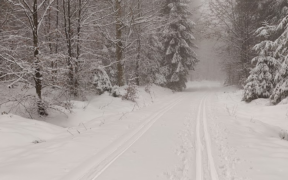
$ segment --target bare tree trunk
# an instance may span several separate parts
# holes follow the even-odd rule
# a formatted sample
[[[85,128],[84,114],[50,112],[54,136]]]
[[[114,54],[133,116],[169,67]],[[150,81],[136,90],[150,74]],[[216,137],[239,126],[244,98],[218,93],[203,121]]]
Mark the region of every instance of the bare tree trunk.
[[[42,76],[40,64],[40,60],[38,56],[39,55],[38,38],[38,8],[37,10],[38,6],[37,0],[34,0],[33,7],[33,12],[32,16],[33,20],[33,37],[34,55],[34,59],[35,73],[34,77],[36,93],[39,99],[37,103],[38,107],[38,113],[42,116],[46,116],[48,115],[42,101]]]
[[[78,0],[78,19],[77,36],[77,41],[76,54],[75,71],[75,75],[77,76],[78,72],[79,71],[78,66],[80,55],[80,43],[81,33],[80,35],[81,31],[81,20],[82,16],[81,18],[82,12],[82,0]],[[74,77],[74,86],[77,90],[78,86],[79,86],[77,77],[76,77]]]
[[[137,54],[136,69],[136,85],[140,86],[140,71],[139,67],[140,68],[141,52],[141,26],[139,23],[138,27],[137,38]],[[140,0],[138,0],[138,18],[141,18],[141,7]]]
[[[58,53],[58,49],[59,37],[58,32],[59,34],[58,30],[59,32],[59,10],[60,12],[59,5],[59,0],[57,0],[56,3],[56,10],[57,8],[56,15],[56,30],[57,28],[56,38],[55,53],[57,54]]]
[[[72,46],[72,38],[71,17],[71,5],[70,0],[67,1],[67,7],[66,6],[66,1],[64,0],[63,1],[63,7],[64,21],[64,25],[66,40],[68,52],[68,56],[67,63],[69,71],[68,74],[68,85],[70,89],[70,93],[74,95],[75,96],[77,96],[77,91],[75,85],[75,65],[73,61]],[[67,8],[67,12],[66,13],[66,8]]]
[[[77,52],[76,57],[77,61],[78,61],[80,54],[80,39],[81,25],[81,21],[82,5],[82,0],[78,0],[78,7],[79,5],[78,9],[79,7],[78,12],[78,20],[77,35]]]
[[[121,4],[121,0],[117,0],[115,1],[116,13],[116,51],[117,69],[117,81],[119,86],[123,86],[124,84],[124,79],[123,77],[124,75],[122,63],[123,50],[122,37],[122,24],[121,19],[122,13]]]
[[[56,37],[55,52],[57,55],[58,51],[59,37],[58,33],[59,27],[59,0],[57,0],[56,3],[56,10],[57,8],[56,15]],[[53,79],[53,85],[55,85],[55,83],[57,80],[57,62],[52,61],[51,68],[52,66],[52,75],[54,76]]]
[[[51,31],[51,10],[49,7],[47,18],[48,18],[47,20],[48,25],[46,34],[48,34],[47,38],[49,50],[51,55],[53,54],[53,46],[51,40],[52,42]],[[55,85],[55,77],[56,75],[54,73],[54,61],[51,61],[51,66],[52,72],[51,70],[52,74],[51,72],[52,85]]]

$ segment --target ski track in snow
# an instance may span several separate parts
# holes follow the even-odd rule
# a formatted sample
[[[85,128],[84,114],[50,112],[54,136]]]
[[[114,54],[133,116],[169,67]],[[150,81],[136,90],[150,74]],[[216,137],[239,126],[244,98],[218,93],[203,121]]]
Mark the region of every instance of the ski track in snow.
[[[204,135],[206,144],[206,148],[208,157],[209,165],[211,180],[219,180],[219,179],[215,165],[215,164],[212,152],[211,143],[210,135],[208,129],[207,123],[206,108],[206,101],[204,102],[203,115],[203,123]]]
[[[203,102],[203,100],[201,100],[199,107],[197,116],[196,133],[196,179],[194,180],[202,180],[203,178],[202,159],[202,149],[201,136],[200,131],[201,115],[201,110]]]
[[[95,180],[108,168],[123,154],[145,134],[153,125],[160,118],[166,113],[178,104],[182,99],[182,97],[178,97],[162,106],[159,111],[150,115],[146,120],[133,130],[125,135],[119,138],[109,146],[105,148],[99,153],[95,155],[85,162],[75,169],[61,180]],[[211,144],[211,138],[208,127],[207,116],[209,116],[206,109],[207,103],[206,105],[207,98],[202,98],[199,104],[198,108],[196,121],[195,142],[195,156],[196,154],[195,163],[196,163],[195,170],[196,176],[195,180],[202,180],[206,179],[213,180],[219,180],[217,169],[214,161]],[[195,119],[191,117],[191,123],[195,123]]]
[[[102,151],[104,153],[97,154],[88,161],[90,162],[85,162],[62,179],[63,180],[95,180],[115,161],[124,153],[136,142],[152,127],[155,122],[167,112],[178,104],[182,99],[182,97],[177,97],[177,98],[164,105],[160,110],[155,113],[151,115],[140,125],[126,136],[120,138],[113,143]]]
[[[195,143],[196,141],[196,179],[194,180],[203,180],[204,178],[204,169],[207,168],[209,169],[210,180],[219,180],[219,178],[215,164],[212,152],[211,143],[210,133],[209,132],[207,122],[206,99],[207,98],[205,98],[203,99],[202,99],[199,105],[197,117],[196,132]],[[203,144],[205,144],[206,154],[208,163],[207,167],[205,167],[203,150],[204,150]],[[201,133],[201,129],[203,129],[204,139],[205,140],[201,140],[202,138]],[[201,113],[202,111],[202,115],[201,117]]]

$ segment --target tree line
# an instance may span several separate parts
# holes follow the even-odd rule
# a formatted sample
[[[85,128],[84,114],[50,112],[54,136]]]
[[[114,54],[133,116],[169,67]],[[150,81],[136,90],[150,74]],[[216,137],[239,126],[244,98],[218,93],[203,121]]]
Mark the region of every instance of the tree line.
[[[189,0],[72,0],[1,0],[0,7],[0,82],[11,88],[19,85],[23,89],[34,89],[35,95],[23,93],[18,99],[31,101],[40,116],[48,116],[48,111],[63,95],[69,99],[83,97],[88,92],[96,92],[100,94],[107,91],[115,95],[120,86],[136,86],[154,83],[178,91],[184,90],[189,71],[194,69],[198,59],[193,50],[195,46],[193,32],[195,25],[191,19],[192,14],[189,9],[190,4]],[[48,94],[55,96],[53,101]],[[58,91],[57,95],[53,94],[53,90]]]
[[[227,75],[226,84],[231,85],[238,85],[244,89],[243,100],[247,102],[260,98],[270,98],[272,104],[276,104],[288,96],[288,68],[287,64],[288,26],[288,5],[286,0],[224,0],[214,0],[210,2],[210,7],[213,17],[209,17],[213,22],[208,25],[216,30],[212,31],[217,38],[221,39],[224,43],[222,50],[224,55],[223,58],[223,69]]]

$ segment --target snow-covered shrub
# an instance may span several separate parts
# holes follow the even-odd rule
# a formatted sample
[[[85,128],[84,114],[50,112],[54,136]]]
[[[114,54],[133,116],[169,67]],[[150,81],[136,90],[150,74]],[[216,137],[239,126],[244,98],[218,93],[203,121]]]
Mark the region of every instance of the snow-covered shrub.
[[[150,94],[151,94],[151,90],[152,84],[150,83],[146,85],[145,88],[145,92],[149,93]]]
[[[18,95],[13,95],[9,97],[5,98],[5,102],[2,104],[5,105],[9,110],[9,114],[10,112],[27,117],[32,118],[35,116],[46,116],[48,115],[47,111],[49,107],[49,103],[42,99],[40,102],[39,100],[36,96],[28,94],[16,94]]]
[[[1,115],[5,115],[9,114],[5,111],[1,112]]]
[[[119,86],[116,86],[116,85],[112,87],[111,91],[111,95],[114,97],[120,97],[121,95],[119,88]]]
[[[154,102],[154,100],[151,89],[152,87],[152,83],[150,83],[146,85],[145,88],[145,92],[149,94],[152,102]]]
[[[164,86],[166,83],[167,82],[165,76],[161,74],[157,73],[155,76],[155,78],[154,83],[161,86]]]
[[[134,102],[135,102],[138,97],[138,92],[137,85],[136,85],[133,83],[129,83],[129,84],[125,89],[125,93],[122,97],[122,99],[128,100]]]
[[[48,108],[48,102],[46,102],[42,100],[37,100],[36,103],[37,111],[40,116],[48,116],[47,110]]]
[[[92,81],[93,84],[96,88],[98,94],[101,94],[105,92],[106,91],[111,92],[112,88],[112,87],[109,77],[104,69],[100,68],[99,68],[94,71],[93,83]]]

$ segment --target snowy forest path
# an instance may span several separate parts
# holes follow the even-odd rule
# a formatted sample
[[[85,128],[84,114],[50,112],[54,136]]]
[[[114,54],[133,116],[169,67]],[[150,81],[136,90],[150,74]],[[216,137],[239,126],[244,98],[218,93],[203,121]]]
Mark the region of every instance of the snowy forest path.
[[[98,153],[87,162],[85,162],[82,164],[72,172],[60,180],[86,180],[91,179],[95,180],[116,160],[146,133],[157,120],[176,105],[182,100],[182,96],[175,95],[177,96],[165,104],[159,107],[159,109],[153,113],[147,118],[137,127],[133,130],[122,136]]]
[[[214,160],[212,152],[210,133],[209,133],[207,121],[207,112],[206,107],[207,109],[207,104],[206,102],[208,98],[203,98],[200,103],[199,105],[197,117],[196,134],[195,143],[196,141],[196,180],[203,180],[205,175],[208,176],[208,179],[213,180],[219,180],[218,174],[216,169]],[[204,171],[205,167],[206,165],[206,169],[210,169],[208,173],[204,174]],[[206,152],[203,152],[205,148],[207,154],[203,154]],[[207,162],[207,164],[204,163],[205,159]],[[202,133],[201,135],[201,131],[202,129]]]
[[[132,179],[143,180],[165,180],[192,179],[201,180],[205,179],[212,180],[219,180],[212,152],[212,148],[207,119],[209,115],[207,102],[215,91],[202,89],[200,90],[190,89],[173,95],[169,101],[165,101],[162,105],[155,106],[155,111],[146,118],[135,128],[106,147],[61,179],[62,180],[109,180],[124,179],[128,180]]]

